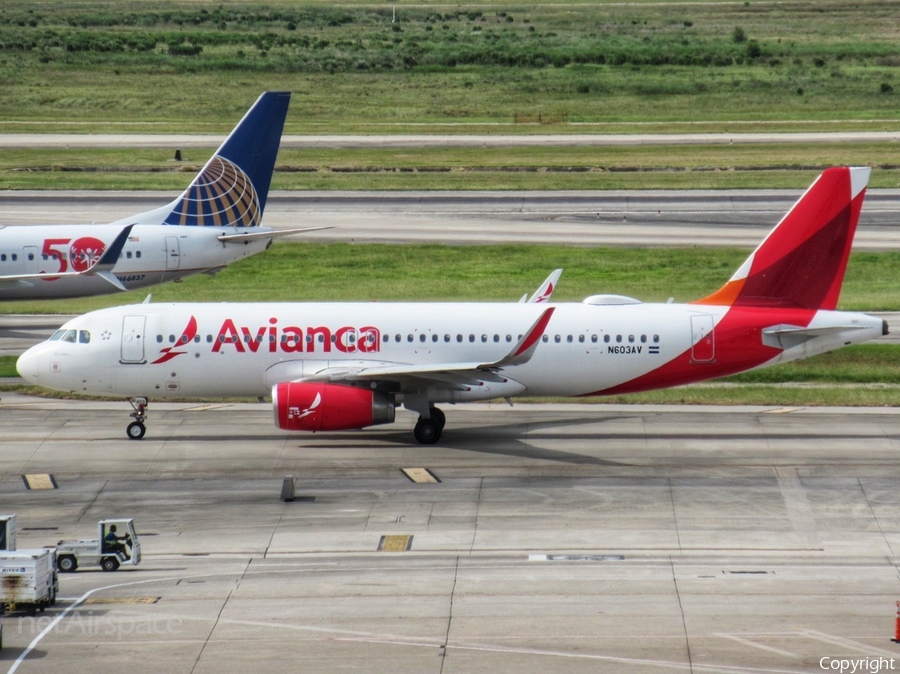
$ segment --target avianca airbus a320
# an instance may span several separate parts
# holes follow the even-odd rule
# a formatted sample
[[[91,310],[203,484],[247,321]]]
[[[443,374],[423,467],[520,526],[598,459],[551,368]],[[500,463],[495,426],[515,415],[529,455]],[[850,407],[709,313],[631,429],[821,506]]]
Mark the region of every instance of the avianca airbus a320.
[[[290,99],[290,92],[264,92],[180,197],[165,206],[105,225],[43,225],[0,228],[0,300],[65,298],[108,294],[147,287],[201,273],[215,273],[231,263],[267,249],[274,237],[318,228],[275,231],[260,226]],[[127,227],[126,241],[100,264],[100,260]]]
[[[622,296],[596,295],[577,303],[547,303],[539,300],[517,303],[299,303],[143,304],[99,310],[69,321],[47,341],[21,355],[17,369],[28,382],[62,391],[108,395],[139,396],[127,434],[136,440],[145,433],[146,397],[272,396],[277,427],[301,431],[345,430],[392,422],[398,403],[420,414],[414,434],[419,443],[436,443],[444,428],[444,416],[436,404],[524,396],[587,396],[627,393],[681,385],[807,357],[886,334],[888,325],[878,317],[835,311],[870,171],[866,168],[832,168],[822,174],[719,292],[687,304],[650,304]]]

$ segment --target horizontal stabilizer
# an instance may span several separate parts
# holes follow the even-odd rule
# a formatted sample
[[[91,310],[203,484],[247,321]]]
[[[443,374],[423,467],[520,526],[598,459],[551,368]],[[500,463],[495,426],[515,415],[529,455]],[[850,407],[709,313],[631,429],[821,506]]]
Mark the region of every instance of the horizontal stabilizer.
[[[767,328],[762,330],[762,341],[764,345],[781,349],[788,349],[815,338],[825,336],[837,334],[844,332],[864,329],[868,326],[856,324],[854,325],[842,325],[813,328],[789,325],[780,325]]]
[[[262,238],[276,238],[285,236],[329,229],[334,228],[331,226],[319,226],[317,227],[300,228],[285,230],[272,230],[256,231],[244,234],[224,234],[217,237],[218,240],[227,243],[240,243]]]

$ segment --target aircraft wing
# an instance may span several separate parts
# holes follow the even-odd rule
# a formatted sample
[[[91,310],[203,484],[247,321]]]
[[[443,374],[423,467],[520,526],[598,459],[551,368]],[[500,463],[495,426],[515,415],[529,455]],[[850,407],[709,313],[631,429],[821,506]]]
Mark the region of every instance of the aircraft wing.
[[[262,238],[276,238],[284,236],[328,229],[332,229],[332,226],[320,226],[316,227],[300,228],[285,230],[272,230],[256,231],[248,233],[232,234],[226,234],[220,235],[217,239],[225,243],[240,243]]]
[[[544,303],[548,302],[564,269],[555,269],[530,298],[526,303]],[[524,296],[521,302],[525,302]]]
[[[35,280],[85,276],[99,276],[123,291],[128,291],[111,272],[117,261],[134,225],[128,225],[120,232],[101,257],[97,260],[87,269],[82,271],[52,272],[33,273],[29,274],[0,275],[0,285],[23,283],[27,285],[32,285],[28,282]]]
[[[420,365],[396,363],[387,364],[339,366],[327,368],[310,377],[303,377],[302,382],[377,381],[389,381],[401,383],[412,380],[417,380],[461,387],[485,381],[503,382],[505,378],[496,372],[501,368],[524,364],[531,359],[555,309],[551,307],[546,309],[522,337],[503,358],[489,363],[477,362],[436,363]]]

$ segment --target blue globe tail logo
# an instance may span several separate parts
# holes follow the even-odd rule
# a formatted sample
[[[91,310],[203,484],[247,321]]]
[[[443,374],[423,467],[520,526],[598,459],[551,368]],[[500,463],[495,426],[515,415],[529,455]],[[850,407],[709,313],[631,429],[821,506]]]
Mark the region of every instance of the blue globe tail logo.
[[[257,194],[248,176],[234,163],[216,154],[184,193],[173,210],[165,220],[163,224],[191,226],[232,227],[252,227],[260,224],[260,206]]]

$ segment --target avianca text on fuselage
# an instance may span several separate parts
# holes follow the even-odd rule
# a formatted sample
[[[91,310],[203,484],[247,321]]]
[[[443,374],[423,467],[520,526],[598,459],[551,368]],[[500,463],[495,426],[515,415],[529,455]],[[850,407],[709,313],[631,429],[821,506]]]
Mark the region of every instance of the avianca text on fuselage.
[[[227,348],[233,348],[236,353],[257,353],[264,343],[268,346],[262,350],[273,354],[279,351],[289,353],[308,352],[332,352],[332,348],[341,353],[374,353],[380,351],[381,335],[379,328],[371,326],[358,327],[346,326],[335,329],[325,326],[279,326],[277,318],[273,317],[268,320],[269,325],[257,326],[237,326],[231,317],[224,320],[213,343],[212,352],[219,352]]]

